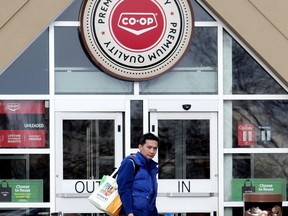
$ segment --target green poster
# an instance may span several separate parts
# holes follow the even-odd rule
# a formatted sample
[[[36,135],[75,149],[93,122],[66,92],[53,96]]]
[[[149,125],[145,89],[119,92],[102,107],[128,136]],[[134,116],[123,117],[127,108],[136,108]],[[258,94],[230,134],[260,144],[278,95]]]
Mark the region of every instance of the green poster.
[[[43,202],[43,180],[10,180],[4,179],[6,180],[0,180],[0,182],[9,182],[7,183],[9,184],[4,186],[11,191],[11,201],[14,202]]]
[[[233,179],[232,182],[232,201],[242,201],[243,199],[243,193],[245,192],[266,193],[277,193],[282,194],[283,198],[283,201],[286,201],[286,180],[277,178],[273,179],[264,179],[257,178],[253,179]]]

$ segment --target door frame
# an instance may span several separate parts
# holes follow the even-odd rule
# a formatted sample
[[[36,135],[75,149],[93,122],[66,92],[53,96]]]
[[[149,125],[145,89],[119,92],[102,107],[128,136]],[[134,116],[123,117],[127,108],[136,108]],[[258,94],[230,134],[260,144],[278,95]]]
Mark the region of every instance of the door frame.
[[[170,180],[159,179],[158,181],[159,185],[157,205],[160,212],[165,209],[165,212],[193,212],[210,213],[211,215],[216,211],[217,213],[218,195],[218,173],[217,160],[218,162],[217,154],[218,144],[217,133],[217,112],[158,112],[152,111],[150,114],[150,131],[158,136],[158,120],[176,120],[178,119],[183,120],[187,119],[204,120],[209,120],[210,130],[210,179],[180,179]],[[154,161],[158,161],[158,156],[157,154]],[[189,184],[189,190],[185,187]],[[184,188],[184,190],[180,190],[180,187]]]
[[[92,191],[98,187],[101,179],[86,179],[64,180],[63,177],[63,120],[107,120],[114,120],[115,130],[114,134],[115,136],[115,167],[119,166],[123,158],[123,114],[120,112],[55,112],[55,131],[56,143],[55,148],[56,170],[55,180],[56,186],[55,190],[56,194],[56,212],[60,211],[66,213],[73,213],[77,212],[82,213],[88,213],[95,212],[102,213],[88,201],[88,197]],[[121,129],[119,132],[119,126]]]

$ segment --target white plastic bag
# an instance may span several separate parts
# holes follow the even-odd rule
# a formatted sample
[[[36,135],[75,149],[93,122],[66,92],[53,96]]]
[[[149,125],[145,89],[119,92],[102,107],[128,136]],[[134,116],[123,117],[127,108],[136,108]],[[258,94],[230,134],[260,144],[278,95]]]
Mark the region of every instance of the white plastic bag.
[[[115,170],[110,176],[104,175],[101,180],[101,182],[98,189],[93,192],[88,198],[90,202],[100,210],[106,213],[111,216],[118,216],[122,207],[122,203],[120,197],[118,193],[118,188],[116,180],[113,176],[117,173],[118,170]]]

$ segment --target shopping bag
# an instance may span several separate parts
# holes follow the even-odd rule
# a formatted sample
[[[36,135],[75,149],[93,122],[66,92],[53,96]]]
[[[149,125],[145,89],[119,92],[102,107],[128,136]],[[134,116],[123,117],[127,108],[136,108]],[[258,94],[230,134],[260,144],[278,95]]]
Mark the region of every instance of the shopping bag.
[[[12,201],[11,186],[10,188],[8,182],[4,180],[4,182],[3,180],[0,184],[0,202],[10,202]]]
[[[100,210],[111,216],[118,216],[122,207],[122,203],[120,197],[118,193],[118,188],[116,180],[114,176],[115,176],[118,171],[117,168],[110,176],[106,175],[103,176],[101,180],[100,184],[97,190],[94,191],[88,198],[90,202]]]

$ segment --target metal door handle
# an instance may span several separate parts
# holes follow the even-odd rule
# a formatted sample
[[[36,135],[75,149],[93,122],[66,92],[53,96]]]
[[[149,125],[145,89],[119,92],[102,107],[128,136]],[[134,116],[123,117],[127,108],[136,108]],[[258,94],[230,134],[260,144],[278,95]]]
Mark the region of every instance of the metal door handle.
[[[60,210],[59,212],[55,212],[51,213],[51,216],[62,216],[62,212]]]
[[[218,195],[215,193],[208,193],[210,192],[204,193],[176,193],[170,192],[172,193],[159,193],[158,196],[161,197],[214,197]]]

